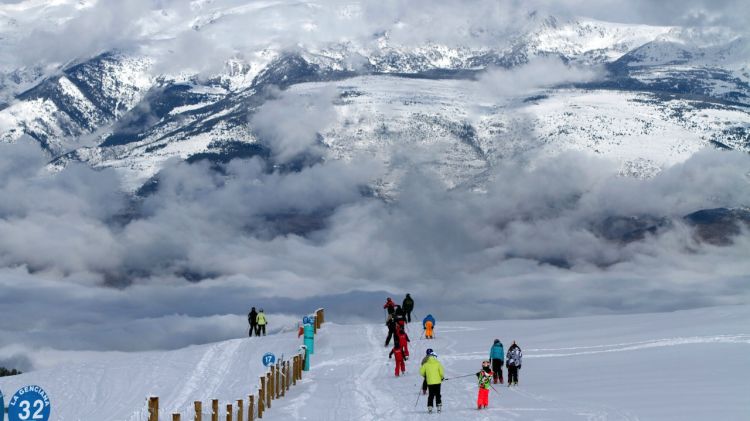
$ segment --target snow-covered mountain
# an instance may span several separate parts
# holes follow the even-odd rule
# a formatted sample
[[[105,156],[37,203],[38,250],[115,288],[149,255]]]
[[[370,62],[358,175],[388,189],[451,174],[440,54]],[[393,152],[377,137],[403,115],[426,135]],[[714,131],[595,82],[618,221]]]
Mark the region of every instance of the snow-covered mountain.
[[[465,28],[469,36],[453,43],[444,40],[404,39],[399,22],[381,32],[323,41],[314,38],[285,44],[275,37],[258,41],[207,71],[192,63],[177,68],[164,65],[164,59],[176,46],[166,41],[222,28],[239,29],[242,16],[295,16],[300,10],[319,14],[299,20],[313,34],[326,7],[312,3],[222,1],[193,3],[187,16],[154,13],[140,23],[139,46],[124,46],[70,63],[4,68],[0,78],[0,140],[12,142],[27,134],[47,148],[56,167],[75,160],[120,170],[128,190],[136,190],[157,173],[167,158],[258,156],[274,161],[268,143],[251,123],[252,117],[269,99],[269,89],[278,88],[303,94],[332,88],[339,97],[331,124],[320,131],[321,141],[335,159],[378,150],[379,159],[392,167],[382,186],[395,185],[400,170],[392,148],[415,148],[414,156],[438,154],[436,159],[426,159],[450,189],[474,180],[497,161],[540,150],[542,155],[572,149],[604,155],[618,162],[624,175],[648,176],[708,146],[750,151],[750,87],[746,61],[747,40],[726,31],[693,31],[682,28],[613,23],[581,18],[558,18],[529,12],[510,34],[500,28]],[[514,80],[483,81],[487,69],[517,69],[520,74],[539,57],[558,58],[576,68],[597,66],[598,78],[586,82],[562,80],[511,93],[489,90],[486,84],[514,84]],[[0,16],[9,23],[2,35],[3,54],[10,54],[30,30],[18,29],[26,21],[64,22],[93,4],[62,1],[55,7],[38,3],[2,5]],[[330,6],[339,18],[360,15],[362,5]],[[385,105],[397,107],[401,112],[378,113]]]

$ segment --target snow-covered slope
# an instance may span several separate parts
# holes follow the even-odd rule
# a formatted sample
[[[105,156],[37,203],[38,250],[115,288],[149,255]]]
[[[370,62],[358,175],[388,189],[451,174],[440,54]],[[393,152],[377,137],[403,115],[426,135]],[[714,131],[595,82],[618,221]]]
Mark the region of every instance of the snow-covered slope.
[[[750,306],[710,308],[669,313],[540,320],[513,320],[478,322],[442,322],[436,324],[436,339],[429,341],[420,338],[421,329],[414,324],[410,328],[412,358],[407,363],[407,375],[397,378],[383,346],[386,330],[381,324],[363,325],[326,324],[317,337],[311,372],[306,375],[303,384],[292,389],[288,398],[277,402],[263,417],[269,420],[399,420],[432,419],[425,413],[426,397],[417,397],[421,381],[416,371],[427,347],[433,348],[445,366],[447,380],[442,387],[444,416],[452,420],[499,419],[530,420],[672,420],[699,419],[744,420],[749,409],[746,394],[750,372],[746,357],[750,346]],[[38,384],[50,392],[55,420],[145,420],[146,397],[158,394],[164,419],[175,410],[192,419],[191,401],[217,398],[226,403],[254,392],[262,369],[260,361],[264,351],[291,354],[300,343],[293,332],[261,338],[239,339],[170,352],[86,354],[87,363],[74,363],[0,380],[0,388],[8,395],[25,384]],[[515,339],[525,352],[518,388],[495,385],[487,411],[476,412],[476,386],[473,377],[458,378],[476,372],[495,338],[501,339],[507,348]]]

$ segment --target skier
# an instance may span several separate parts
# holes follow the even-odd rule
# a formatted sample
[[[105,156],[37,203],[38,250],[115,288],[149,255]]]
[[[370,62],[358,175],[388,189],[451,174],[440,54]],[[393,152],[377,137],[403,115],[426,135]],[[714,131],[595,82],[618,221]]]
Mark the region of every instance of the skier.
[[[503,375],[502,370],[504,355],[504,350],[502,342],[498,339],[495,339],[490,351],[489,357],[491,362],[491,369],[494,374],[493,379],[495,384],[499,383],[502,384],[503,382]]]
[[[427,361],[420,367],[420,374],[426,381],[429,393],[427,405],[429,414],[433,412],[433,403],[437,403],[437,412],[440,413],[442,409],[441,392],[441,384],[444,379],[444,366],[437,360],[437,356],[430,347],[426,351]]]
[[[522,352],[519,346],[514,342],[509,348],[506,355],[506,365],[508,369],[508,387],[518,384],[518,372],[521,368],[522,360]]]
[[[394,341],[394,346],[389,355],[389,360],[395,355],[395,376],[398,377],[402,371],[404,374],[406,369],[404,359],[404,354],[402,348],[398,342],[399,341]]]
[[[402,306],[403,309],[405,314],[406,320],[407,323],[411,323],[411,314],[414,308],[414,302],[409,293],[407,293],[406,296],[403,301]]]
[[[253,337],[253,333],[258,334],[257,329],[257,314],[258,314],[254,306],[252,308],[248,315],[248,321],[250,325],[249,333],[249,337]]]
[[[387,314],[388,316],[392,316],[394,314],[396,305],[393,301],[391,297],[387,297],[387,300],[383,307],[383,308],[387,310]]]
[[[394,335],[395,333],[396,323],[393,318],[390,314],[386,322],[386,326],[388,327],[388,335],[385,342],[385,347],[388,347],[391,339]]]
[[[263,309],[262,310],[261,308],[256,317],[256,322],[257,326],[256,335],[260,336],[261,334],[266,337],[266,329],[267,321]]]
[[[396,333],[398,338],[398,342],[401,347],[403,351],[404,360],[408,360],[410,354],[409,353],[408,342],[409,344],[410,340],[406,332],[400,327],[396,326]]]
[[[434,335],[433,330],[435,323],[435,318],[430,314],[428,314],[423,320],[423,329],[425,330],[425,334],[424,335],[426,339],[434,339]]]
[[[476,373],[479,389],[478,394],[477,405],[477,409],[487,408],[489,401],[489,390],[491,386],[491,380],[493,376],[493,373],[490,367],[490,361],[482,361],[482,370]]]
[[[423,381],[421,389],[422,389],[422,394],[424,395],[427,393],[428,387],[426,379],[427,378],[423,378]],[[430,356],[429,352],[423,358],[420,364],[420,368],[426,364],[430,357]]]
[[[393,315],[394,319],[397,324],[402,330],[405,328],[406,320],[405,313],[401,307],[402,306],[396,305],[395,308]]]

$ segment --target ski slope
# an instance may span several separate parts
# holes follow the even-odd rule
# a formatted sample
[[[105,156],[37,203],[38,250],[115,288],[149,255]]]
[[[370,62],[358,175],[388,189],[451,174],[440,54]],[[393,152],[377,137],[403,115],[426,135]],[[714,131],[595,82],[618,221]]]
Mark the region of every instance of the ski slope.
[[[353,325],[327,323],[319,333],[310,373],[266,414],[263,420],[418,420],[438,417],[449,420],[676,420],[694,419],[745,420],[750,412],[750,322],[750,305],[653,314],[604,316],[561,319],[472,322],[444,322],[438,319],[434,341],[420,340],[421,328],[411,326],[411,360],[407,361],[407,376],[396,378],[384,342],[386,330],[381,324]],[[180,409],[186,417],[193,400],[220,398],[223,403],[255,391],[258,377],[262,372],[261,355],[267,351],[292,353],[299,343],[295,333],[288,332],[263,338],[239,339],[167,352],[89,354],[86,362],[0,379],[0,387],[7,396],[23,385],[39,384],[51,394],[55,420],[143,420],[146,397],[152,394],[160,396],[164,414]],[[478,370],[496,336],[508,347],[515,339],[524,350],[524,362],[518,388],[496,385],[490,396],[490,408],[480,411],[475,410],[476,388],[473,377],[455,378]],[[433,348],[445,366],[448,379],[443,386],[443,414],[427,415],[425,396],[415,406],[421,382],[417,367],[427,347]]]

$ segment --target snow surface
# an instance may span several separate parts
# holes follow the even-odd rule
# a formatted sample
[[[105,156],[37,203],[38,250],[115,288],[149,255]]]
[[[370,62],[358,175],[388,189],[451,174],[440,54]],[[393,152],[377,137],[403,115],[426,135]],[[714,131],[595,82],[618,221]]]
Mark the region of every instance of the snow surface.
[[[733,306],[654,314],[599,316],[561,319],[470,322],[437,322],[435,340],[420,340],[420,328],[415,325],[410,328],[412,359],[407,362],[407,375],[396,379],[383,342],[387,331],[382,324],[350,325],[327,323],[317,337],[311,370],[300,384],[263,416],[265,420],[419,420],[438,416],[426,414],[424,396],[415,407],[421,381],[416,371],[427,346],[433,348],[445,366],[448,380],[443,384],[444,420],[683,420],[687,419],[746,420],[750,407],[747,391],[750,384],[750,306]],[[87,361],[0,379],[0,387],[7,396],[26,384],[40,384],[51,396],[55,420],[145,420],[146,397],[158,394],[164,420],[170,412],[181,410],[184,417],[192,417],[192,400],[218,398],[223,405],[256,391],[263,352],[291,355],[300,343],[295,333],[288,332],[262,338],[238,339],[167,352],[123,353],[86,353]],[[518,388],[496,385],[490,396],[490,408],[479,413],[475,408],[476,388],[473,377],[456,378],[477,371],[496,336],[507,346],[516,339],[525,352]]]

